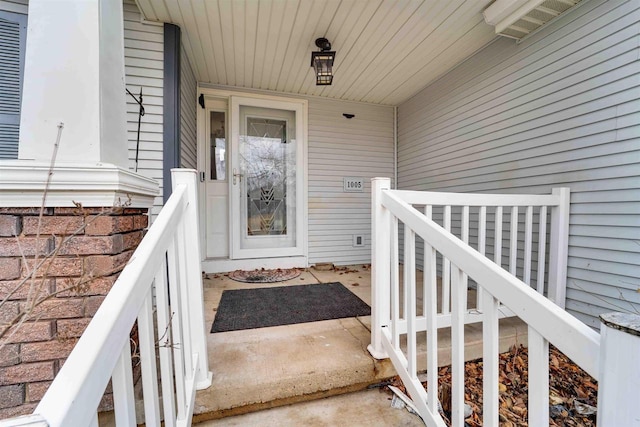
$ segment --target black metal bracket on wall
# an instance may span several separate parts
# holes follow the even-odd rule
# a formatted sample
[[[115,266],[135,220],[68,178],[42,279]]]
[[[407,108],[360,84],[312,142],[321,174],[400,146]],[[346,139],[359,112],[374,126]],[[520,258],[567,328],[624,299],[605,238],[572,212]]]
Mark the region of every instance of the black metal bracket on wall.
[[[137,132],[137,136],[135,156],[135,172],[139,171],[138,170],[139,152],[140,141],[141,119],[145,114],[145,108],[144,110],[143,100],[142,87],[140,87],[139,99],[126,87],[126,92],[132,97],[139,106],[138,121]]]

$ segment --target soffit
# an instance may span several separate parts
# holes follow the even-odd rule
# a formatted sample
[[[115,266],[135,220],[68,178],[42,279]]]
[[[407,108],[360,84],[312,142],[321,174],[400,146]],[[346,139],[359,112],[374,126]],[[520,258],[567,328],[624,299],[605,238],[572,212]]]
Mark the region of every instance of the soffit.
[[[492,0],[179,0],[136,0],[146,20],[173,23],[181,27],[185,50],[199,82],[390,105],[400,104],[497,37],[492,26],[485,24],[482,13]],[[311,51],[316,50],[315,39],[323,36],[329,39],[336,54],[333,86],[316,86],[310,62]]]

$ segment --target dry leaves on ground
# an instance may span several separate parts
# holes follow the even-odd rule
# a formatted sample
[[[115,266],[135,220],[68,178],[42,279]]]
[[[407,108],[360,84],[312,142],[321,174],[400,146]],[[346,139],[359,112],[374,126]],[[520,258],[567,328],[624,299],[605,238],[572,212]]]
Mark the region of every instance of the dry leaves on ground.
[[[567,427],[580,426],[595,427],[595,413],[590,413],[597,403],[597,384],[595,380],[558,350],[551,346],[549,359],[550,379],[550,417],[549,426]],[[500,354],[500,365],[499,384],[500,389],[499,404],[500,425],[506,427],[516,427],[527,426],[528,408],[528,357],[526,348],[513,346],[508,353]],[[465,401],[472,407],[473,413],[465,422],[470,427],[482,427],[482,359],[465,363]],[[451,402],[451,366],[439,368],[439,398],[443,407],[445,420],[450,426],[449,418]],[[398,377],[392,383],[407,393]]]

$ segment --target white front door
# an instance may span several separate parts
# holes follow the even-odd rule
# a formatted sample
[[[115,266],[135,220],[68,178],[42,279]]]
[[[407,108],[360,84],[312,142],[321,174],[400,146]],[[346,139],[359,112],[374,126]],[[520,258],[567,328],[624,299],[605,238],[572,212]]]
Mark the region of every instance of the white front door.
[[[231,148],[230,183],[229,187],[231,207],[231,255],[232,259],[251,258],[267,258],[304,255],[304,155],[305,139],[303,111],[303,103],[256,98],[231,96]]]

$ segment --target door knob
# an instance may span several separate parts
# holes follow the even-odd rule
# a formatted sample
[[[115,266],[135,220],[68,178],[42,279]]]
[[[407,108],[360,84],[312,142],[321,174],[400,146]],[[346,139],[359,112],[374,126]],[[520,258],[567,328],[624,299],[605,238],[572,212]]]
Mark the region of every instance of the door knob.
[[[236,179],[239,179],[240,182],[242,182],[243,173],[238,173],[236,168],[234,168],[233,171],[233,182],[234,186],[236,183]]]

